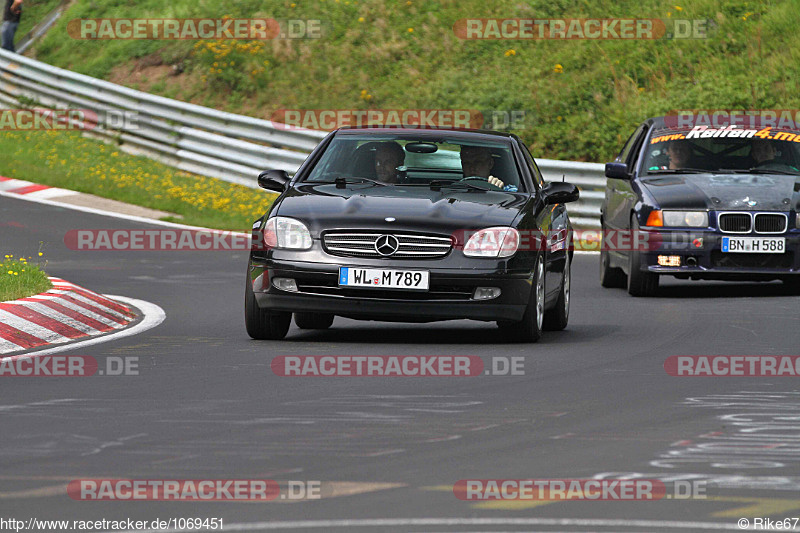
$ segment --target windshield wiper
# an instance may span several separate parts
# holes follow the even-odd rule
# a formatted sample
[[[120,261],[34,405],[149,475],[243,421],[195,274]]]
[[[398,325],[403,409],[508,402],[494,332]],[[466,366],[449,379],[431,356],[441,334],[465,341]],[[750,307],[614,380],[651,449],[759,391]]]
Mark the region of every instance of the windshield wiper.
[[[713,171],[703,169],[689,168],[684,168],[680,169],[670,169],[648,170],[647,175],[669,174],[684,173],[709,173]]]
[[[464,190],[475,190],[485,192],[489,190],[475,185],[467,182],[456,181],[447,183],[436,180],[434,180],[429,183],[431,190],[441,190],[441,188],[460,188]]]
[[[386,183],[376,180],[368,178],[360,177],[337,177],[334,182],[337,188],[345,188],[347,184],[360,183],[371,183],[375,185],[384,186],[389,186],[390,184]]]

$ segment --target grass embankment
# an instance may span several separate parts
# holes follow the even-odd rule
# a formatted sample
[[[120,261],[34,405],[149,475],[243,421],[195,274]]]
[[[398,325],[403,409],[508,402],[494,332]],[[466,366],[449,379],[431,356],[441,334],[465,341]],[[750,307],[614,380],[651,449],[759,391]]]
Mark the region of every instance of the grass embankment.
[[[30,258],[16,257],[7,253],[0,264],[0,302],[14,300],[45,292],[53,286],[41,266],[29,263]]]
[[[128,203],[174,213],[183,217],[174,221],[186,224],[248,232],[253,221],[266,211],[275,196],[264,191],[182,172],[144,157],[132,156],[121,151],[115,146],[85,138],[76,132],[58,131],[37,131],[33,132],[4,132],[0,137],[0,151],[3,155],[0,165],[0,175],[92,194]]]
[[[791,38],[800,23],[800,13],[794,0],[755,1],[701,0],[665,3],[658,0],[570,1],[561,0],[499,1],[302,0],[214,2],[191,0],[121,2],[117,0],[77,1],[37,47],[36,54],[43,61],[174,98],[265,118],[280,109],[439,109],[526,110],[525,126],[517,130],[537,157],[604,162],[613,156],[638,122],[677,108],[800,109],[800,42]],[[75,18],[131,18],[221,17],[225,15],[237,18],[319,19],[327,30],[322,38],[255,42],[238,41],[76,40],[67,34],[67,22]],[[461,40],[454,35],[453,24],[461,18],[652,18],[664,20],[671,31],[674,19],[705,19],[713,22],[708,38],[639,40]]]

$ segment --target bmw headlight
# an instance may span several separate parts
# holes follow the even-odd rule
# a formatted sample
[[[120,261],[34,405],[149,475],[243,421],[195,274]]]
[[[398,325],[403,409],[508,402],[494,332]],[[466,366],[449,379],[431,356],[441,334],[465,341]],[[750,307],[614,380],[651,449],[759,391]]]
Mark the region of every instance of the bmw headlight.
[[[277,216],[267,220],[264,229],[264,242],[267,247],[283,249],[306,250],[312,248],[312,239],[308,228],[300,221],[290,218]]]
[[[667,211],[663,211],[663,225],[669,227],[708,227],[708,213],[704,211]]]
[[[520,238],[519,233],[516,229],[509,227],[493,227],[479,230],[471,236],[466,243],[463,251],[465,256],[470,257],[495,258],[503,258],[512,256],[518,250]]]

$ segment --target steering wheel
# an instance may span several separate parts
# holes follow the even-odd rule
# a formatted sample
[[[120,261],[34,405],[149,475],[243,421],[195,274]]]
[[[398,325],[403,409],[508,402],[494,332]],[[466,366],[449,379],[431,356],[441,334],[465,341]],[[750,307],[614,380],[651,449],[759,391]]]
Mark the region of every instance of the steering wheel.
[[[456,183],[463,182],[479,181],[483,184],[487,185],[492,188],[487,190],[493,190],[500,191],[504,190],[502,188],[488,182],[489,179],[478,176],[469,176],[456,181],[458,182]]]

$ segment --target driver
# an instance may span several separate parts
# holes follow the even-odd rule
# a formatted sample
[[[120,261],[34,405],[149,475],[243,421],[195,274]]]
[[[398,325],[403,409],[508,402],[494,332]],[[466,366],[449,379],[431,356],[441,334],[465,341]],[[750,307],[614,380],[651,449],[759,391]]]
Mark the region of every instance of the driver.
[[[397,183],[397,168],[403,165],[405,158],[405,152],[401,145],[393,141],[389,141],[377,145],[375,155],[375,171],[378,180],[385,183]]]
[[[681,169],[687,166],[692,154],[691,146],[687,143],[682,141],[671,141],[665,150],[669,158],[669,169]]]
[[[773,143],[765,139],[755,139],[751,145],[751,156],[756,163],[755,167],[773,162],[777,154],[776,148]]]
[[[491,184],[500,188],[504,188],[504,182],[498,178],[491,175],[491,171],[494,165],[494,161],[490,151],[488,148],[476,146],[465,146],[461,147],[460,155],[463,174],[465,178],[473,177],[477,177],[485,179]]]

